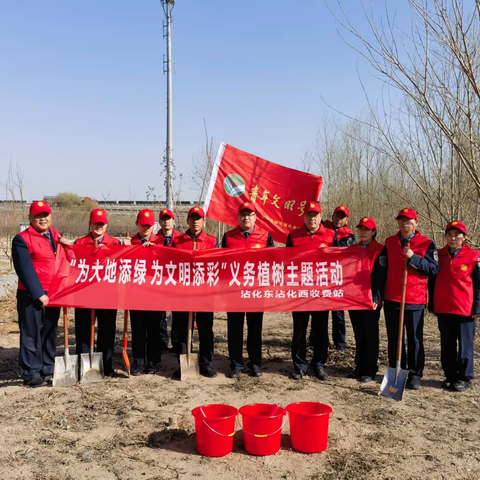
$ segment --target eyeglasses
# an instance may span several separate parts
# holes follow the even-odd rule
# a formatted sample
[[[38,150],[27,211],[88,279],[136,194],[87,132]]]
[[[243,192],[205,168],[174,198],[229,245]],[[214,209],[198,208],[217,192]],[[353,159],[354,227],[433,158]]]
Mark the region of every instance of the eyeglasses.
[[[249,214],[245,214],[239,213],[239,215],[238,213],[239,217],[244,218],[251,218],[255,216],[255,213],[253,212]]]

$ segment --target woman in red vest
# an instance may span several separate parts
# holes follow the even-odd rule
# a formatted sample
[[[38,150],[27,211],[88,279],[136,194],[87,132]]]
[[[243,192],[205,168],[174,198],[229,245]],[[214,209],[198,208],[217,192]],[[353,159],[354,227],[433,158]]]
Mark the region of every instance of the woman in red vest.
[[[313,312],[297,311],[292,313],[293,320],[292,359],[294,366],[294,371],[289,377],[294,380],[302,380],[307,371],[308,366],[306,358],[306,334],[310,317],[311,317],[311,342],[313,346],[313,357],[311,363],[311,367],[315,376],[321,380],[325,380],[329,377],[324,368],[328,357],[329,340],[328,335],[328,311],[319,311]],[[335,233],[322,224],[322,212],[320,204],[315,201],[309,201],[306,206],[304,212],[304,225],[290,233],[287,238],[286,246],[314,250],[325,247],[333,246],[335,241]]]
[[[189,228],[183,235],[179,236],[173,240],[173,247],[176,248],[190,250],[201,250],[218,248],[218,241],[216,237],[207,234],[203,231],[205,214],[202,208],[195,206],[189,210],[187,217],[187,221]],[[194,312],[194,321],[197,325],[199,336],[199,360],[200,374],[206,377],[211,378],[216,377],[217,373],[213,366],[214,339],[213,332],[213,312]],[[187,350],[188,322],[189,312],[172,312],[173,320],[172,330],[178,335],[178,344],[176,348],[178,355],[185,354]],[[180,368],[173,373],[173,379],[180,379]]]
[[[262,361],[262,336],[263,312],[227,312],[228,346],[230,361],[230,378],[238,378],[241,373],[248,371],[249,375],[255,377],[260,377],[262,373],[260,368]],[[241,248],[245,249],[275,247],[270,233],[255,226],[256,218],[255,204],[251,202],[244,202],[238,208],[238,226],[224,234],[222,241],[222,248]],[[245,317],[246,317],[248,331],[247,338],[247,349],[249,360],[246,370],[243,359],[243,336]]]
[[[427,287],[429,276],[435,275],[438,271],[438,256],[433,242],[424,236],[417,230],[418,220],[416,212],[409,208],[403,208],[396,217],[399,229],[397,234],[386,239],[384,248],[380,255],[379,261],[381,266],[387,269],[384,296],[384,310],[387,330],[389,366],[395,369],[397,350],[398,328],[403,281],[404,266],[406,261],[408,270],[404,323],[407,334],[408,362],[404,341],[402,347],[401,368],[405,370],[408,364],[409,373],[406,388],[416,390],[421,387],[420,382],[423,372],[425,357],[423,340],[424,312],[427,301]]]
[[[59,243],[68,244],[61,236],[59,232],[51,227],[52,220],[50,207],[46,202],[38,201],[31,204],[29,214],[30,225],[27,229],[14,237],[12,244],[12,257],[15,270],[18,276],[17,306],[20,335],[19,368],[21,377],[26,385],[34,388],[44,386],[51,382],[54,372],[57,326],[61,308],[48,306],[49,302],[48,291],[53,277],[57,247]]]
[[[479,251],[473,249],[464,243],[467,235],[465,224],[456,220],[449,223],[445,229],[446,241],[447,245],[438,251],[439,263],[439,272],[429,285],[434,292],[433,299],[433,310],[431,300],[428,308],[437,315],[441,341],[441,363],[446,379],[443,384],[444,388],[459,392],[463,392],[472,386],[474,375],[474,343],[476,320],[480,315],[480,278]]]
[[[103,354],[104,374],[108,376],[114,374],[113,365],[113,357],[115,338],[117,310],[109,309],[96,309],[95,313],[98,321],[97,350]],[[76,240],[75,245],[93,245],[97,244],[99,248],[106,246],[119,245],[122,243],[117,239],[112,237],[106,232],[108,224],[107,212],[101,209],[93,209],[90,215],[89,226],[89,234],[81,238]],[[76,354],[89,353],[90,335],[91,309],[75,308],[75,322]]]
[[[384,268],[380,267],[379,256],[384,246],[376,241],[377,231],[377,225],[374,219],[369,217],[362,218],[357,226],[357,235],[360,241],[355,245],[365,248],[370,258],[370,268],[372,272],[372,292],[373,310],[350,310],[349,313],[354,333],[356,345],[355,364],[355,370],[347,377],[356,379],[362,383],[366,383],[370,382],[374,379],[378,369],[379,341],[379,321],[381,306],[381,292],[385,279],[381,279],[380,275],[386,273]]]

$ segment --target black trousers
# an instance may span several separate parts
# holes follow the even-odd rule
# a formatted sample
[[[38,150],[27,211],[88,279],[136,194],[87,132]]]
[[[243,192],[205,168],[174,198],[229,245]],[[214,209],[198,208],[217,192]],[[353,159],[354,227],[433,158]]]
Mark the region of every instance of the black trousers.
[[[474,377],[474,341],[476,325],[476,320],[471,317],[449,314],[439,314],[438,319],[441,341],[441,363],[446,379],[452,382],[459,380],[472,380]]]
[[[374,378],[378,370],[379,342],[379,329],[380,307],[375,310],[350,310],[349,313],[354,332],[356,347],[355,361],[356,369],[361,375],[366,375]]]
[[[263,312],[231,312],[227,314],[227,331],[229,356],[231,369],[240,370],[244,368],[243,353],[243,338],[245,315],[247,323],[247,350],[249,361],[247,365],[250,370],[255,371],[259,370],[262,362],[262,340]]]
[[[421,378],[423,375],[423,371],[425,360],[424,344],[423,340],[424,318],[424,309],[416,310],[407,310],[406,308],[404,318],[404,330],[407,334],[407,338],[408,358],[406,353],[405,336],[402,343],[401,368],[406,369],[408,363],[409,379],[414,377]],[[396,363],[399,315],[400,310],[386,307],[384,309],[386,323],[388,342],[388,350],[389,366],[395,369]]]
[[[140,367],[149,364],[155,365],[161,361],[162,346],[161,325],[162,320],[165,321],[165,312],[149,311],[134,311],[130,311],[132,335],[132,353],[134,366]]]
[[[295,371],[305,373],[308,366],[306,359],[306,334],[310,315],[312,318],[310,340],[312,344],[314,352],[311,364],[316,369],[325,367],[328,356],[328,348],[329,344],[328,331],[328,311],[322,311],[318,312],[292,312],[293,322],[292,355]]]
[[[167,327],[166,312],[155,312],[160,315],[160,347],[162,352],[167,351],[169,342],[168,333]]]
[[[213,328],[213,312],[193,312],[193,321],[196,322],[199,335],[199,367],[211,366],[213,362],[214,343]],[[176,347],[176,353],[179,355],[187,353],[188,320],[189,312],[172,312],[173,316],[173,322],[172,329],[174,329],[178,338],[178,343]]]
[[[17,309],[20,333],[19,367],[20,375],[25,382],[30,382],[42,376],[43,377],[54,374],[55,357],[57,342],[57,327],[60,314],[60,308],[54,307],[50,307],[42,308],[40,301],[33,301],[27,292],[23,290],[17,290]]]
[[[96,351],[101,352],[103,356],[104,370],[106,375],[113,371],[113,358],[115,339],[117,310],[105,309],[96,309],[95,312],[98,323],[97,330],[97,334]],[[89,353],[90,343],[90,333],[91,309],[75,308],[75,322],[76,354]]]
[[[346,334],[345,315],[345,311],[332,311],[332,336],[334,344],[337,349],[342,349],[346,348]]]

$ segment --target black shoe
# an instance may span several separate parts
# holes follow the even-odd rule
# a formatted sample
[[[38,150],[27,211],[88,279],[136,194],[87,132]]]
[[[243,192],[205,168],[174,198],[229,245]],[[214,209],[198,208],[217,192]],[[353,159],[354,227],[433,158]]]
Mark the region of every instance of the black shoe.
[[[26,383],[24,380],[25,385],[29,387],[34,388],[46,386],[48,385],[47,381],[43,378],[41,377],[39,377]]]
[[[417,377],[413,377],[408,379],[406,384],[406,388],[412,390],[418,390],[421,388],[420,379]]]
[[[306,351],[306,355],[313,355],[314,353],[314,348],[312,346],[308,346],[310,347],[307,347]]]
[[[289,378],[293,380],[300,381],[303,379],[304,375],[305,374],[301,371],[299,372],[294,372],[289,375]]]
[[[52,384],[53,382],[53,375],[47,375],[43,377],[44,379],[48,384]]]
[[[213,378],[217,376],[217,372],[216,371],[213,367],[209,366],[203,366],[201,367],[200,368],[200,374],[205,377],[209,378]]]
[[[444,380],[442,384],[442,388],[446,390],[451,390],[453,385],[456,382],[447,379],[445,380]]]
[[[362,373],[359,370],[355,369],[354,371],[347,375],[347,378],[352,379],[358,379],[362,377]]]
[[[257,378],[262,376],[263,375],[262,371],[258,369],[254,369],[249,371],[249,376]]]
[[[228,375],[229,378],[233,378],[234,379],[239,378],[241,374],[245,372],[245,369],[231,369],[231,370]]]
[[[337,347],[336,345],[335,350],[336,348],[337,352],[342,353],[346,353],[347,350],[346,347]]]
[[[368,383],[373,381],[373,378],[367,375],[364,375],[357,379],[361,383]]]
[[[133,365],[130,370],[130,374],[133,376],[140,376],[144,374],[143,366]]]
[[[471,388],[472,384],[472,382],[471,381],[459,380],[452,384],[452,390],[458,392],[464,392],[470,388]]]
[[[323,381],[328,379],[328,375],[324,368],[320,367],[321,368],[314,368],[313,371],[314,376]]]
[[[145,367],[145,371],[144,369],[145,374],[155,375],[158,371],[156,367],[152,364],[147,364]]]
[[[173,373],[172,378],[172,379],[176,380],[180,380],[181,378],[181,373],[180,369],[178,369]]]

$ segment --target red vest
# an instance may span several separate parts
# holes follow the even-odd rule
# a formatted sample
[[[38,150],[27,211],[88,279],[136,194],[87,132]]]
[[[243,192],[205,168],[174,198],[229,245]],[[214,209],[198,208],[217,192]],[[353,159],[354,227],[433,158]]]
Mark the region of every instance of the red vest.
[[[317,249],[319,248],[333,246],[335,234],[332,230],[326,228],[321,224],[319,228],[312,236],[304,224],[303,226],[291,232],[289,236],[294,247],[301,247],[307,249]]]
[[[378,242],[374,239],[373,239],[366,249],[370,259],[370,269],[372,270],[376,259],[379,255],[382,250],[383,250],[384,246]],[[361,246],[361,242],[357,242],[356,246]]]
[[[157,245],[159,245],[164,246],[165,238],[162,234],[160,230],[156,236],[156,240],[152,242],[156,244]],[[183,234],[173,229],[172,234],[172,238],[168,246],[171,247],[176,239],[182,236]]]
[[[44,291],[48,291],[52,280],[55,264],[55,254],[53,251],[49,240],[31,226],[18,235],[24,239],[29,251],[33,266]],[[60,233],[52,228],[49,228],[50,232],[56,245],[60,236]],[[18,290],[25,290],[25,288],[19,280],[18,285]]]
[[[403,282],[403,270],[405,261],[405,257],[402,252],[400,237],[399,232],[397,234],[386,239],[385,244],[387,251],[388,269],[385,287],[384,299],[390,301],[401,302],[401,294]],[[425,274],[408,265],[408,273],[406,293],[406,303],[422,305],[427,303],[427,291],[428,275]],[[417,255],[423,258],[432,242],[417,231],[415,236],[409,241],[411,250]]]
[[[159,244],[163,245],[163,237],[160,237],[153,233],[152,233],[148,241],[155,244]],[[132,246],[133,245],[141,245],[142,243],[138,233],[131,239]]]
[[[102,244],[107,245],[120,245],[120,241],[117,239],[105,233],[101,242]],[[90,234],[89,234],[84,237],[77,239],[75,242],[76,245],[94,245],[95,243]]]
[[[352,230],[351,231],[347,225],[335,231],[332,221],[328,220],[324,220],[324,225],[327,229],[332,230],[336,233],[337,237],[338,242],[339,241],[350,236],[354,234]]]
[[[248,237],[246,239],[239,226],[225,233],[227,248],[242,248],[246,249],[253,248],[266,248],[268,240],[268,232],[259,228],[255,227]]]
[[[472,273],[479,259],[479,252],[471,248],[464,244],[453,260],[449,254],[448,245],[438,251],[439,257],[439,272],[436,278],[434,296],[434,310],[435,314],[455,314],[465,316],[471,316],[473,308],[473,286]]]
[[[195,250],[202,250],[211,249],[215,248],[217,241],[216,237],[209,235],[202,231],[200,235],[195,239]],[[181,235],[175,239],[175,247],[180,249],[193,250],[193,239],[186,233]]]

